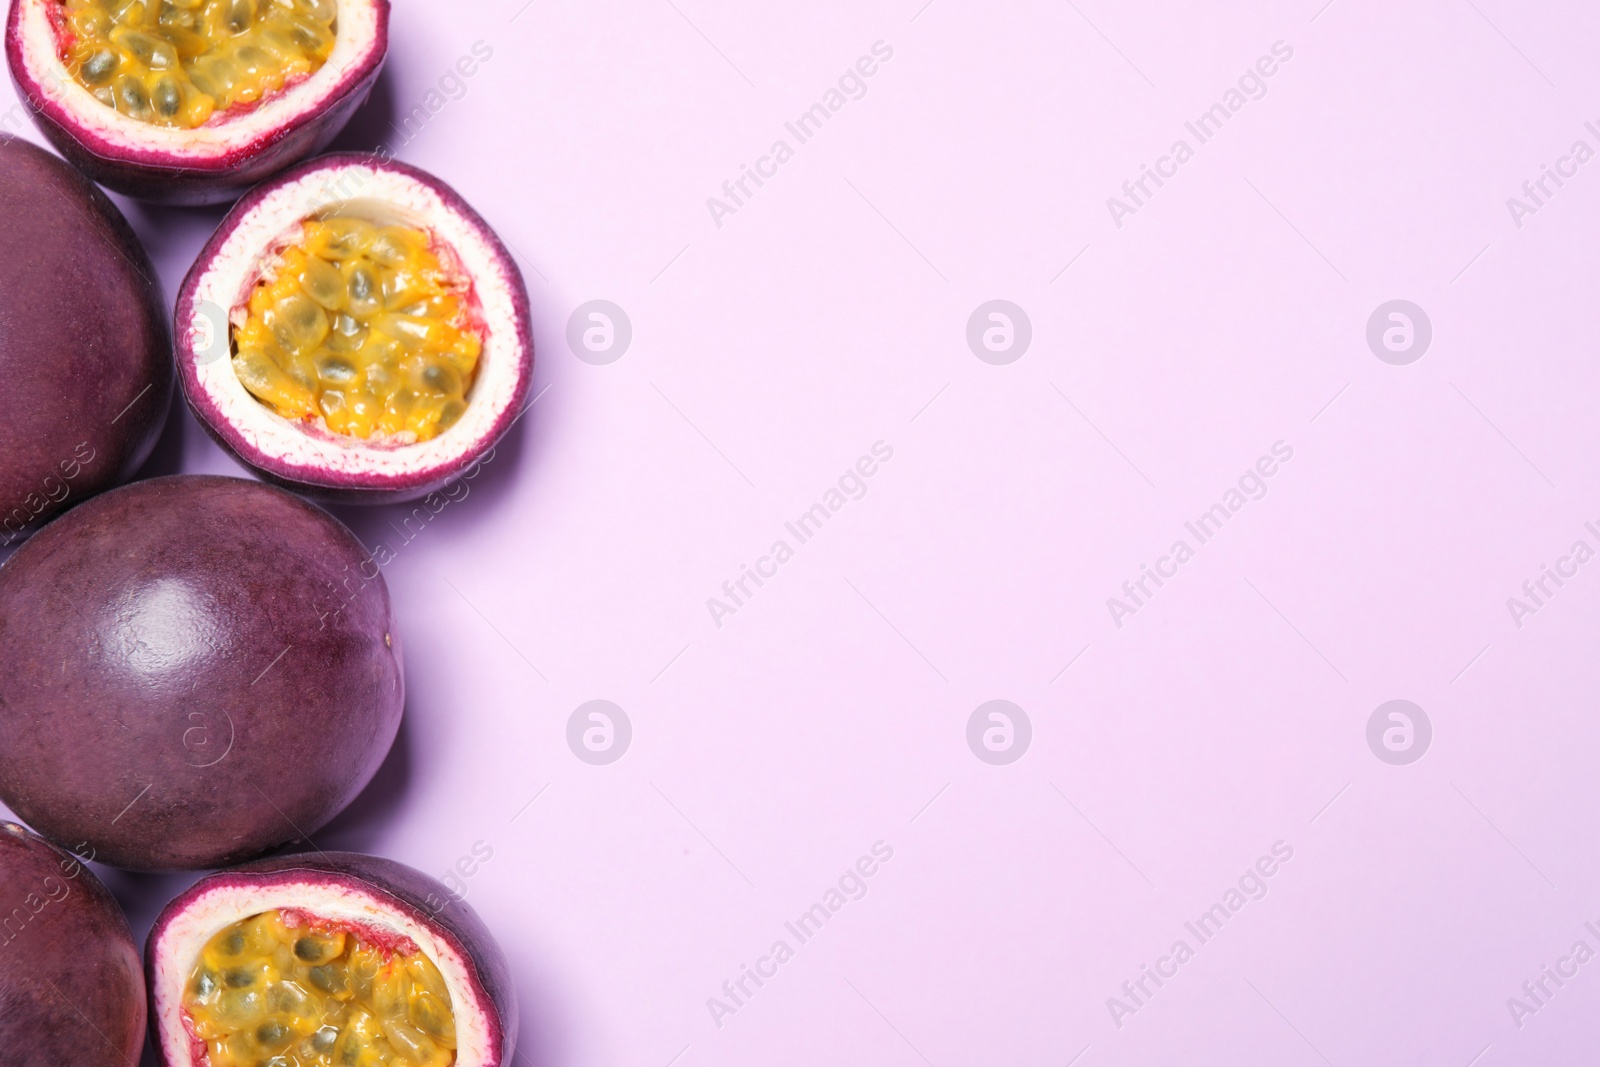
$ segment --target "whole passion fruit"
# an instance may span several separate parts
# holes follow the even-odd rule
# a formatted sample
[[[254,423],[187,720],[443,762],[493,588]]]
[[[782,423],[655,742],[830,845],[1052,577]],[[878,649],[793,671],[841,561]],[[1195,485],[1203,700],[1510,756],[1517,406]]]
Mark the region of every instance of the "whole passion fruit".
[[[75,848],[83,841],[107,864],[138,870],[196,869],[236,862],[314,833],[354,798],[378,768],[396,734],[404,703],[401,652],[384,578],[356,538],[328,514],[288,493],[250,480],[181,475],[138,482],[93,499],[46,527],[0,568],[0,798],[41,834]]]
[[[365,154],[334,154],[306,163],[253,191],[237,204],[202,251],[182,286],[177,305],[179,381],[195,416],[220,443],[268,479],[318,497],[356,503],[415,499],[446,485],[488,452],[522,412],[532,373],[533,347],[526,289],[519,268],[488,224],[447,185],[417,168]]]
[[[12,0],[5,47],[14,83],[44,133],[63,154],[96,181],[129,196],[165,203],[198,204],[227,202],[258,181],[326,147],[369,94],[387,53],[388,0],[164,0],[160,4],[122,0]]]
[[[14,823],[0,821],[0,1049],[7,1067],[137,1067],[146,1027],[146,990],[138,952],[128,923],[113,897],[79,858],[52,845]]]
[[[166,1067],[253,1067],[264,1063],[322,1067],[498,1067],[510,1063],[516,1042],[517,1011],[505,957],[476,913],[438,881],[398,862],[364,855],[336,852],[281,856],[207,876],[166,906],[145,945],[152,1033]]]
[[[147,458],[166,419],[172,390],[172,352],[160,285],[148,256],[115,206],[93,184],[55,156],[24,141],[0,136],[0,382],[0,540],[7,545],[65,506],[124,481]]]

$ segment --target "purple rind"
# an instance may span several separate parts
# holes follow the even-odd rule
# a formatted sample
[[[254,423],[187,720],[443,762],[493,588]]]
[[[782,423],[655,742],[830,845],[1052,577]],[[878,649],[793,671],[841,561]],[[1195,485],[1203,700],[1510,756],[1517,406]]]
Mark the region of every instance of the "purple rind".
[[[383,156],[354,152],[328,154],[297,166],[245,195],[230,211],[201,251],[180,288],[175,311],[178,378],[182,392],[197,421],[223,448],[271,482],[328,503],[351,504],[400,503],[421,498],[448,485],[494,447],[524,410],[533,372],[534,352],[529,301],[523,276],[512,255],[490,225],[453,187],[426,171]],[[266,457],[246,442],[220,405],[199,386],[195,367],[203,355],[196,350],[194,333],[181,327],[197,318],[196,289],[207,268],[226,239],[246,220],[253,209],[277,187],[318,172],[351,165],[362,165],[409,176],[434,192],[441,200],[477,228],[493,251],[502,278],[494,280],[509,288],[521,358],[517,385],[511,402],[474,446],[447,463],[428,471],[353,475]],[[482,286],[487,280],[474,277],[474,284]]]
[[[15,87],[38,127],[56,149],[92,180],[117,192],[146,202],[190,206],[226,203],[273,174],[322,150],[335,138],[370,94],[387,56],[390,0],[370,0],[376,12],[374,39],[323,107],[297,116],[287,126],[274,129],[224,153],[198,162],[175,153],[129,148],[75,124],[72,113],[46,97],[23,49],[20,12],[22,5],[36,0],[12,0],[4,48]]]
[[[146,1028],[147,999],[139,953],[126,918],[113,897],[82,861],[14,823],[0,821],[0,1060],[10,1067],[137,1067]]]
[[[441,882],[398,861],[354,852],[318,852],[276,856],[209,874],[167,904],[158,917],[146,942],[145,966],[151,992],[150,1021],[153,1041],[164,1064],[167,1060],[154,999],[157,948],[168,925],[192,900],[215,889],[312,881],[337,886],[357,885],[393,904],[394,912],[431,929],[469,963],[472,991],[487,1017],[490,1037],[486,1067],[510,1065],[518,1038],[519,1016],[510,967],[501,948],[476,911]]]
[[[172,350],[158,275],[138,238],[106,195],[60,159],[28,142],[0,135],[0,380],[6,383],[0,394],[0,546],[28,533],[61,509],[127,480],[148,457],[166,421],[173,389]]]
[[[250,480],[179,474],[138,482],[92,499],[41,530],[0,568],[0,798],[38,833],[73,848],[86,841],[99,861],[134,870],[202,869],[239,862],[312,834],[346,806],[376,773],[398,730],[404,699],[402,651],[383,577],[359,541],[331,516],[294,495]]]

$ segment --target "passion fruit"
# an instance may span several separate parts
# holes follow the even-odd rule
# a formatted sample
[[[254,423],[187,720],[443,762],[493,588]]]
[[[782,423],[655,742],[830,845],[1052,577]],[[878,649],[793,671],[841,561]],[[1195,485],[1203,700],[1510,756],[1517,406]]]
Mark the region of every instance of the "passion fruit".
[[[517,1012],[508,965],[498,945],[474,910],[435,879],[395,861],[352,853],[316,853],[276,857],[206,876],[170,903],[158,918],[145,947],[154,1043],[167,1067],[254,1067],[262,1063],[295,1063],[306,1067],[500,1067],[511,1062],[517,1035]]]
[[[65,156],[101,185],[140,199],[166,203],[199,204],[227,202],[260,180],[324,148],[368,97],[387,52],[388,0],[164,0],[160,4],[119,0],[12,0],[5,47],[14,83],[41,130]]]
[[[448,185],[421,170],[373,155],[334,154],[311,161],[254,190],[235,206],[200,254],[182,286],[177,305],[179,382],[195,416],[221,444],[268,479],[317,497],[355,503],[415,499],[446,485],[487,453],[522,412],[532,373],[533,347],[526,289],[519,268],[489,225]]]
[[[93,184],[55,156],[22,140],[0,136],[0,379],[6,384],[0,390],[0,546],[14,541],[62,508],[126,480],[148,456],[167,417],[172,389],[172,351],[160,287],[149,257],[115,206]]]
[[[282,490],[244,479],[180,475],[137,482],[89,501],[46,527],[0,568],[0,798],[42,835],[73,847],[84,841],[104,863],[137,870],[198,869],[236,862],[312,834],[351,801],[376,771],[396,735],[403,704],[402,658],[385,581],[357,538],[325,512]]]
[[[0,1046],[10,1067],[137,1067],[146,1027],[146,989],[139,956],[127,920],[113,897],[78,857],[56,847],[15,823],[0,822]]]

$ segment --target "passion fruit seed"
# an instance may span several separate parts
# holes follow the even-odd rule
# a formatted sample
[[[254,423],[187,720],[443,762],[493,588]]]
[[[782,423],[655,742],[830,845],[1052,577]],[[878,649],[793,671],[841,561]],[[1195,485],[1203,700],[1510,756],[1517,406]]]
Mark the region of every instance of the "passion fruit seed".
[[[322,419],[332,432],[365,439],[376,433],[404,441],[427,441],[450,427],[464,413],[483,342],[470,307],[470,282],[442,262],[430,235],[423,230],[344,217],[304,222],[299,241],[280,252],[251,293],[246,321],[233,329],[233,366],[244,387],[286,419]]]
[[[79,82],[106,105],[127,116],[155,125],[188,128],[202,126],[214,115],[256,103],[324,66],[334,47],[336,9],[331,0],[64,0],[63,58]]]
[[[421,952],[403,953],[369,943],[359,932],[295,925],[285,913],[275,909],[240,921],[215,934],[202,950],[192,972],[182,1004],[196,1036],[207,1043],[209,1067],[256,1067],[268,1063],[281,1067],[449,1067],[455,1060],[456,1036],[449,992],[437,967]],[[235,974],[245,975],[247,988],[230,989]]]

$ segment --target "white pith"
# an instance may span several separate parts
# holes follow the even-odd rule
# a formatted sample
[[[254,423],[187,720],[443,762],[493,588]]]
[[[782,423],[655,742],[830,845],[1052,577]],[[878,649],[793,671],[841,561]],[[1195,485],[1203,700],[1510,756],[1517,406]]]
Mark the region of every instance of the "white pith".
[[[257,886],[219,885],[196,896],[161,931],[153,952],[152,999],[166,1067],[203,1067],[192,1056],[190,1038],[182,1017],[184,988],[203,947],[210,938],[234,922],[277,908],[299,908],[313,916],[335,922],[357,922],[406,936],[436,965],[450,991],[457,1038],[455,1067],[482,1067],[489,1062],[490,1038],[487,1018],[475,995],[469,963],[429,928],[399,915],[382,901],[356,886],[323,882],[294,882]]]
[[[228,233],[196,282],[193,295],[194,321],[178,324],[178,329],[211,341],[181,356],[191,361],[196,384],[211,399],[257,464],[271,468],[277,463],[308,467],[322,475],[407,475],[440,470],[485,444],[518,390],[522,355],[515,308],[497,251],[474,221],[462,216],[423,181],[375,165],[349,164],[311,171],[272,190]],[[475,380],[467,395],[467,409],[453,426],[424,442],[392,444],[334,434],[319,425],[284,419],[250,394],[237,377],[225,341],[228,317],[246,301],[263,268],[265,259],[301,221],[337,205],[370,202],[428,231],[451,248],[474,288],[483,317],[484,337]]]
[[[60,56],[56,35],[47,11],[61,0],[21,0],[20,23],[22,47],[41,96],[72,114],[76,123],[91,135],[132,149],[184,156],[199,161],[222,156],[265,135],[292,125],[297,119],[323,110],[344,89],[349,70],[361,64],[368,52],[376,30],[377,12],[369,0],[338,0],[334,48],[324,65],[303,81],[268,97],[252,110],[228,116],[194,129],[163,127],[125,116],[95,98],[90,90],[76,80]]]

